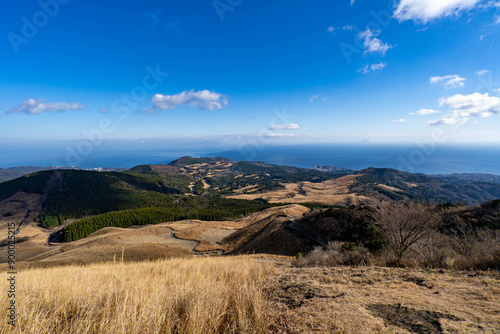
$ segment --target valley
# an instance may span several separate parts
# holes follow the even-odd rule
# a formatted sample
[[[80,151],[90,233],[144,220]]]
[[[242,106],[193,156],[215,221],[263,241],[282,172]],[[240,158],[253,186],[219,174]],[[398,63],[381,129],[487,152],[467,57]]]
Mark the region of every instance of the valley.
[[[254,310],[235,320],[216,320],[207,309],[197,315],[204,325],[220,328],[238,328],[237,332],[288,333],[494,333],[500,326],[500,318],[497,311],[500,292],[500,251],[498,237],[500,226],[500,185],[474,174],[468,182],[463,176],[435,177],[374,168],[358,171],[330,168],[306,169],[255,162],[234,162],[224,158],[196,158],[184,157],[166,165],[143,165],[122,171],[46,170],[33,173],[0,184],[0,235],[6,235],[9,222],[19,227],[16,237],[16,268],[23,283],[34,275],[40,278],[23,297],[48,314],[64,289],[70,292],[57,322],[40,315],[44,326],[59,332],[70,331],[66,315],[75,312],[73,326],[88,326],[85,314],[107,319],[109,333],[119,327],[118,320],[100,312],[101,306],[95,296],[89,300],[66,284],[71,281],[83,287],[82,278],[94,271],[94,280],[105,282],[112,277],[114,284],[104,292],[108,310],[114,294],[127,294],[129,281],[140,275],[152,284],[167,284],[156,274],[173,275],[171,279],[190,281],[189,286],[178,283],[176,292],[188,305],[159,292],[170,306],[164,321],[146,325],[160,332],[180,326],[189,326],[179,332],[190,332],[196,322],[174,320],[193,312],[198,302],[192,291],[210,286],[216,297],[232,301],[237,281],[253,288],[247,297],[242,290],[238,306]],[[7,270],[7,238],[0,238],[0,268]],[[22,305],[19,318],[26,323],[34,324],[28,309]],[[396,227],[414,242],[396,241],[392,231]],[[128,298],[131,307],[148,303],[135,295]],[[74,302],[95,305],[84,312],[70,305]],[[52,291],[53,298],[39,297],[42,291]],[[21,325],[16,333],[31,330]],[[220,306],[217,312],[233,312]],[[58,285],[54,285],[55,277],[62,277]],[[116,305],[116,312],[126,312]],[[95,327],[90,333],[102,332]]]

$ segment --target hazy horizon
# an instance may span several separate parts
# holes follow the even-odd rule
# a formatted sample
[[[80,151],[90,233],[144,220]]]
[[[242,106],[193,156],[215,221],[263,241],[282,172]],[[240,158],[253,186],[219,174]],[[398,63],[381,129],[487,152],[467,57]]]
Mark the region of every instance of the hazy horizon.
[[[0,168],[24,166],[53,167],[65,167],[74,166],[87,169],[101,168],[131,168],[138,165],[151,164],[166,164],[183,156],[202,157],[211,157],[222,156],[237,161],[263,161],[274,164],[310,168],[320,165],[328,165],[359,170],[371,167],[396,169],[408,172],[430,174],[475,173],[487,173],[500,175],[500,148],[495,145],[456,145],[444,144],[438,145],[429,141],[416,144],[385,144],[364,142],[360,143],[336,143],[282,144],[253,141],[244,141],[227,144],[212,142],[201,142],[157,141],[152,143],[137,141],[104,141],[87,152],[89,142],[81,141],[62,141],[47,147],[43,143],[8,146],[0,147],[4,153]]]

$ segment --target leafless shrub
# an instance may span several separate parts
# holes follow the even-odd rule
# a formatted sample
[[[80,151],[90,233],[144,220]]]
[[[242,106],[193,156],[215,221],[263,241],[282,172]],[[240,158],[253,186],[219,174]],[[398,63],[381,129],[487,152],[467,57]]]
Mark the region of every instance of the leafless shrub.
[[[367,248],[360,246],[353,247],[353,249],[346,249],[345,247],[347,244],[343,242],[331,242],[327,248],[317,247],[307,254],[303,256],[299,256],[292,264],[299,267],[306,266],[320,265],[327,266],[345,265],[358,266],[370,266],[373,262],[374,258]]]
[[[452,248],[455,252],[452,265],[455,269],[476,269],[480,270],[493,269],[500,269],[500,235],[498,231],[484,230],[476,232],[468,232],[460,238],[454,238],[452,245]]]
[[[450,238],[442,234],[435,230],[429,230],[415,245],[414,249],[418,255],[420,264],[425,267],[435,268],[439,268],[448,267],[447,260],[451,256],[452,252],[449,248]]]
[[[415,251],[414,246],[432,232],[436,231],[440,220],[438,214],[429,207],[414,202],[408,203],[380,202],[377,208],[377,222],[381,229],[386,242],[386,249],[393,255],[397,261],[401,262],[407,254]]]

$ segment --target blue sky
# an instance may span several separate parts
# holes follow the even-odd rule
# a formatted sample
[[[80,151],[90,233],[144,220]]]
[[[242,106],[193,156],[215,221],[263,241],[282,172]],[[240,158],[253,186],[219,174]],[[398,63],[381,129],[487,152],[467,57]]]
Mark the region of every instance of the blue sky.
[[[483,0],[418,0],[379,1],[357,0],[277,1],[251,0],[116,1],[41,0],[6,3],[0,17],[0,140],[4,144],[74,141],[89,140],[94,146],[105,140],[127,140],[141,142],[186,138],[193,140],[234,143],[247,140],[282,143],[322,142],[335,143],[368,141],[380,143],[412,143],[430,139],[438,133],[446,143],[500,143],[500,1]]]

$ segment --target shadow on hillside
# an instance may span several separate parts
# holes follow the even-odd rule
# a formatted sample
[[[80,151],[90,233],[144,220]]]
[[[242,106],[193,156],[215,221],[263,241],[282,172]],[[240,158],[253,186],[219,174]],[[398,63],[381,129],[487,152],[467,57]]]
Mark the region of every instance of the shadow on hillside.
[[[436,312],[421,310],[417,310],[405,307],[400,304],[390,305],[373,304],[368,306],[368,309],[377,317],[384,319],[386,323],[395,326],[406,329],[411,332],[419,334],[428,333],[436,334],[444,332],[440,323],[440,318],[449,319],[455,321],[460,321],[461,319],[453,316]]]
[[[49,235],[48,241],[49,245],[51,243],[60,243],[64,242],[64,235],[63,230],[59,230],[59,231],[54,232]]]

